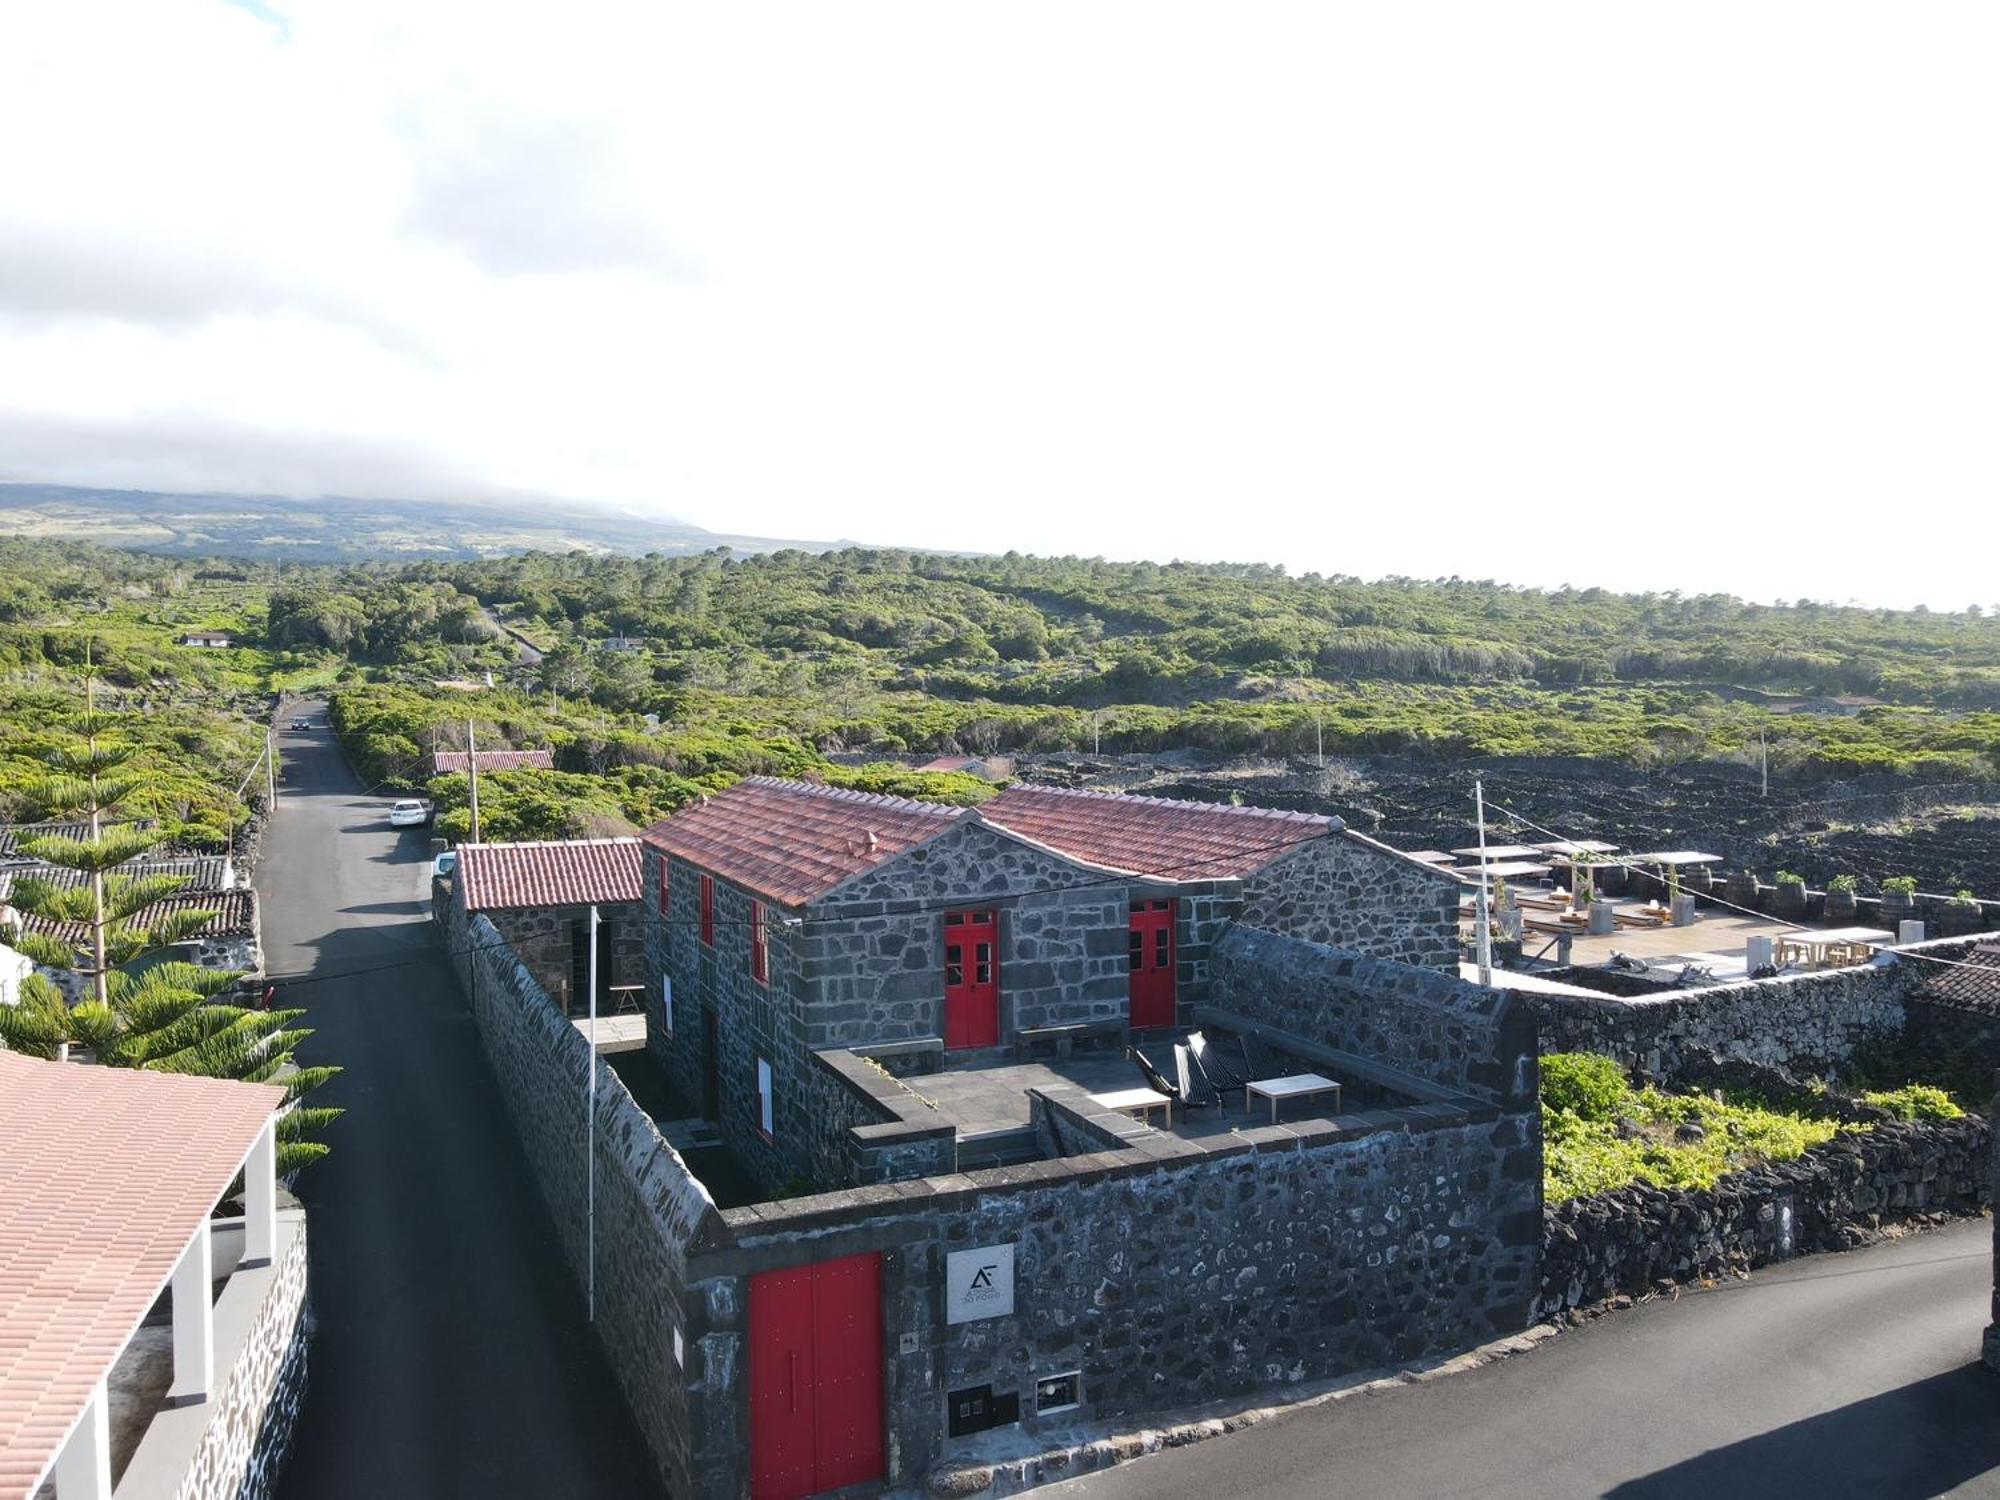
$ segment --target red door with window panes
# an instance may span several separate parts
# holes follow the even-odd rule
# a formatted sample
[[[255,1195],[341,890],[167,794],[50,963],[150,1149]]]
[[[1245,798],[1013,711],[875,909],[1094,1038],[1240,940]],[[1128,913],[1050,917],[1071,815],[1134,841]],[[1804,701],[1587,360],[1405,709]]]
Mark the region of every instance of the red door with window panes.
[[[883,1345],[879,1254],[869,1253],[804,1267],[754,1275],[750,1285],[750,1442],[752,1500],[792,1500],[884,1477]]]
[[[1128,960],[1130,975],[1130,1025],[1135,1029],[1173,1026],[1176,1021],[1176,899],[1154,899],[1136,900],[1131,903]]]
[[[948,1049],[965,1049],[997,1045],[1000,1040],[996,910],[947,912],[944,917],[945,1007],[945,1038]]]

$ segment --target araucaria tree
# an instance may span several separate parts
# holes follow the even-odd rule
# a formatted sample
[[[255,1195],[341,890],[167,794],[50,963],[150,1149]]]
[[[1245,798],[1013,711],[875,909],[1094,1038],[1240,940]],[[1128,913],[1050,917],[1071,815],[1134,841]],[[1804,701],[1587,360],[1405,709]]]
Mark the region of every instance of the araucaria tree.
[[[0,923],[0,943],[17,949],[45,969],[76,976],[87,997],[72,1005],[60,986],[40,972],[25,977],[17,1006],[0,1006],[0,1046],[47,1059],[84,1051],[101,1064],[284,1084],[289,1107],[280,1124],[279,1172],[289,1173],[327,1153],[327,1146],[309,1138],[342,1112],[334,1108],[305,1108],[297,1102],[340,1070],[332,1067],[295,1067],[292,1052],[311,1031],[290,1026],[303,1010],[262,1010],[226,1002],[241,974],[159,959],[162,952],[198,934],[216,914],[202,909],[156,910],[161,902],[188,883],[185,876],[149,874],[139,860],[163,838],[144,824],[118,821],[119,811],[144,782],[136,751],[93,707],[73,727],[59,731],[43,758],[48,772],[28,793],[43,817],[76,824],[78,831],[22,839],[19,852],[69,876],[16,876],[5,901],[25,917],[40,919],[48,931]]]

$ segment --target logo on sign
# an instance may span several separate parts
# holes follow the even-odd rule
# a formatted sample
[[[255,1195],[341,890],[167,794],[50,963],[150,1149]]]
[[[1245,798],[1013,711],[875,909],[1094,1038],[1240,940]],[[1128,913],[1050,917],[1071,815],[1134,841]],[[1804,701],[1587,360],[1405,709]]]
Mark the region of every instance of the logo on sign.
[[[947,1322],[954,1324],[1013,1314],[1014,1308],[1014,1244],[951,1252],[947,1255],[946,1296]]]

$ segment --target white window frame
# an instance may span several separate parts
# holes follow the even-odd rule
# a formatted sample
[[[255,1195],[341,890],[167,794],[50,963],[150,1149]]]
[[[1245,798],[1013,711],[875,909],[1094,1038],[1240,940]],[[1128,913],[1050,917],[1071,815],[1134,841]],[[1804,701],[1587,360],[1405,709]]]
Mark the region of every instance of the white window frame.
[[[673,983],[671,975],[662,975],[663,1030],[666,1037],[671,1038],[675,1030],[674,1020]]]

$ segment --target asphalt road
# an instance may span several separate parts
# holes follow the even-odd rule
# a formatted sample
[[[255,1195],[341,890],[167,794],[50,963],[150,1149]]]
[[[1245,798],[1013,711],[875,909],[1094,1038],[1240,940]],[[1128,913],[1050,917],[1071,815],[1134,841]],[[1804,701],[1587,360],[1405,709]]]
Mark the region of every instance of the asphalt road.
[[[1616,1500],[1807,1496],[1910,1500],[1941,1495],[2000,1495],[2000,1377],[1976,1364],[1991,1291],[1992,1224],[1980,1220],[1843,1255],[1809,1257],[1721,1288],[1623,1311],[1480,1370],[1323,1406],[1050,1489],[1049,1500],[1172,1500],[1176,1497],[1251,1497],[1255,1500],[1374,1500],[1378,1497],[1612,1497]]]
[[[429,830],[389,830],[386,797],[364,795],[328,731],[283,733],[280,802],[257,874],[266,965],[281,981],[281,1004],[309,1007],[302,1063],[337,1063],[347,1070],[313,1097],[349,1110],[326,1135],[333,1154],[300,1175],[298,1190],[310,1213],[312,1295],[316,1316],[306,1404],[278,1492],[282,1500],[400,1500],[404,1497],[649,1497],[659,1494],[652,1464],[585,1323],[583,1307],[546,1221],[465,1008],[426,919]]]

